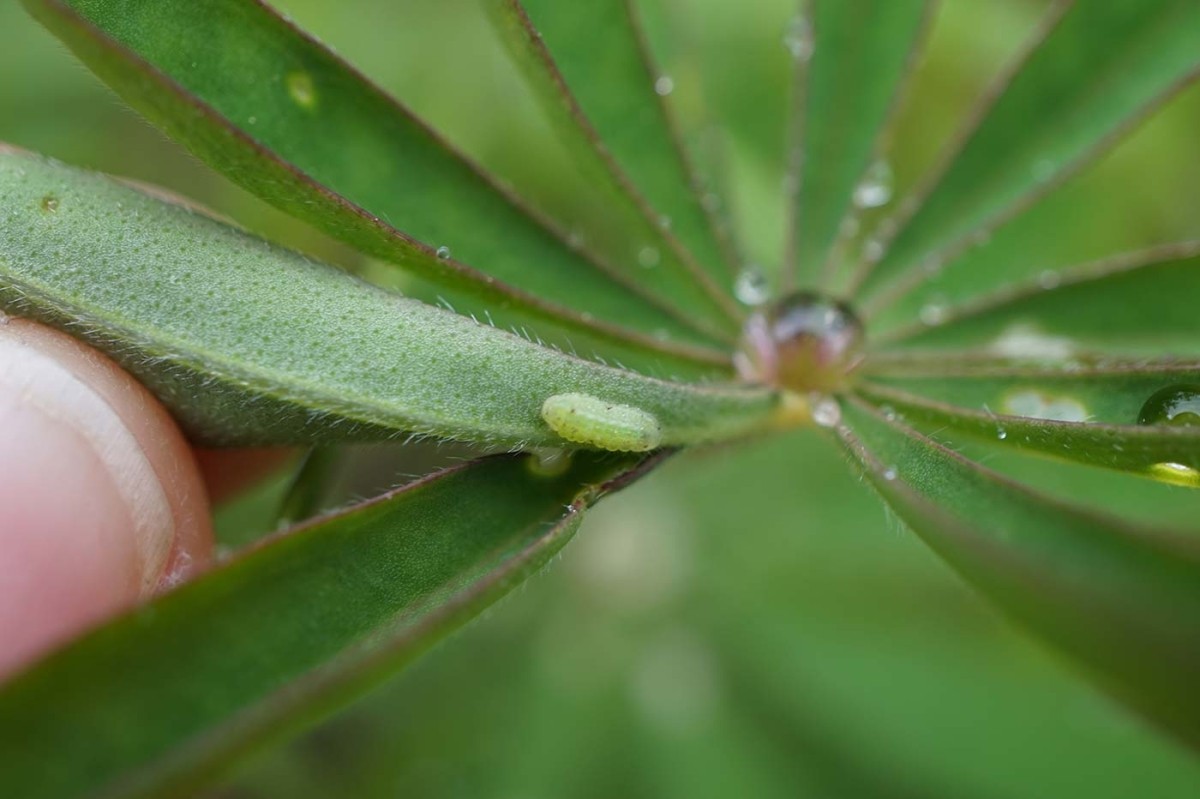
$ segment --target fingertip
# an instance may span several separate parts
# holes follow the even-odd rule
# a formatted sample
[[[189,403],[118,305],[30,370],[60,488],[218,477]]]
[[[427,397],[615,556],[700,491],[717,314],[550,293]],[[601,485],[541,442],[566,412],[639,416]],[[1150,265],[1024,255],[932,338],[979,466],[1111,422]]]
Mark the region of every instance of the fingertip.
[[[179,429],[158,402],[138,383],[106,357],[62,333],[26,320],[9,320],[0,326],[0,674],[16,667],[98,621],[206,566],[213,546],[206,496],[194,459]]]

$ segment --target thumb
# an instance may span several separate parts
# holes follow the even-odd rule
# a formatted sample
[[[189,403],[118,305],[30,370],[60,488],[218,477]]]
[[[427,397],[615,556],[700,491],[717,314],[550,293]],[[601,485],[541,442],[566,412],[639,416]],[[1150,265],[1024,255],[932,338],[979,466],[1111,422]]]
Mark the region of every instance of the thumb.
[[[209,561],[212,545],[207,502],[194,459],[180,431],[156,400],[113,362],[70,337],[35,323],[0,317],[0,675],[9,672],[94,623],[179,580]]]

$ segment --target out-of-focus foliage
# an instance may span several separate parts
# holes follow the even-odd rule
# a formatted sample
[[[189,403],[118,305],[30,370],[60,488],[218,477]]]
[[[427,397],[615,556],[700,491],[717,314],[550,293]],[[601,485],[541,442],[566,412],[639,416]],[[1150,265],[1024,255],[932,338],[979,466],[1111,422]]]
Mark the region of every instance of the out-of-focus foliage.
[[[1133,718],[998,618],[920,543],[891,520],[835,454],[810,432],[732,450],[696,451],[673,462],[592,517],[556,567],[361,706],[243,771],[224,792],[228,797],[309,796],[600,797],[604,796],[1025,797],[1192,797],[1200,790],[1200,766],[1172,741]],[[472,0],[347,1],[290,0],[278,4],[495,170],[535,187],[540,196],[570,205],[578,177],[536,115]],[[784,213],[777,192],[783,108],[765,105],[788,91],[789,61],[776,32],[794,9],[788,0],[735,4],[704,0],[660,0],[652,4],[651,31],[684,112],[689,136],[738,187],[733,203],[750,257],[767,264],[782,251]],[[373,274],[354,254],[217,178],[122,106],[14,4],[3,4],[0,21],[0,138],[85,166],[177,187],[272,238]],[[1008,227],[970,258],[1005,257],[1030,241],[1043,268],[1198,235],[1200,93],[1191,90],[1079,180],[1043,203],[1046,212]],[[898,129],[895,163],[900,191],[926,167],[964,109],[1048,4],[1039,0],[955,0],[944,4],[912,101]],[[978,445],[988,463],[1067,495],[1186,519],[1195,517],[1195,498],[1161,484],[1106,492],[1111,477],[1082,467],[1066,471]],[[696,61],[661,34],[678,27],[705,57]],[[700,83],[706,83],[719,105],[708,113],[698,103]],[[732,120],[720,134],[708,127],[710,115]],[[239,512],[271,518],[247,500]]]

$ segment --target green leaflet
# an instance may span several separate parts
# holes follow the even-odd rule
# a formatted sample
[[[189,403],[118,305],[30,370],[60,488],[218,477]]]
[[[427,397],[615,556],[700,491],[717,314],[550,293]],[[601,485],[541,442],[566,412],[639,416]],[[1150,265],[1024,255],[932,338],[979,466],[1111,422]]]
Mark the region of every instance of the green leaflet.
[[[742,313],[729,292],[733,275],[721,256],[723,248],[700,204],[691,172],[658,90],[666,88],[652,72],[631,5],[621,0],[605,0],[583,4],[489,0],[484,1],[513,58],[559,134],[586,171],[610,196],[609,213],[626,225],[624,264],[643,262],[639,282],[677,300],[692,313],[736,332]]]
[[[1136,425],[1144,405],[1155,393],[1172,386],[1200,384],[1200,362],[1194,359],[1132,360],[1112,358],[1092,358],[1073,361],[1052,361],[962,358],[935,356],[886,362],[879,359],[866,365],[864,378],[880,386],[896,388],[927,399],[987,413],[1074,422],[1087,421],[1113,425]]]
[[[497,618],[484,620],[333,723],[288,749],[262,759],[226,791],[242,799],[297,799],[489,796],[495,786],[517,786],[527,795],[568,799],[639,796],[702,799],[1030,799],[1030,785],[1057,799],[1195,799],[1200,760],[1106,699],[979,599],[919,541],[886,522],[876,497],[847,467],[844,454],[811,429],[769,437],[730,456],[685,452],[591,513],[563,559],[498,607]],[[595,570],[613,552],[634,555],[621,570]]]
[[[701,204],[695,178],[669,108],[675,79],[659,72],[651,57],[636,4],[619,0],[566,4],[553,0],[522,0],[521,4],[545,42],[560,72],[606,149],[637,186],[653,209],[671,219],[670,229],[719,283],[729,286],[736,263]]]
[[[852,402],[846,409],[847,427],[839,431],[844,444],[864,468],[868,478],[897,514],[983,593],[1040,636],[1079,662],[1104,688],[1194,746],[1200,745],[1200,696],[1192,688],[1200,662],[1200,543],[1188,531],[1146,527],[1056,501],[1022,486]]]
[[[926,279],[928,274],[949,266],[952,259],[1091,161],[1166,99],[1196,77],[1200,68],[1200,6],[1192,0],[1141,0],[1137,2],[1058,2],[1042,30],[1046,40],[1020,64],[1020,71],[1004,75],[994,90],[998,97],[985,115],[968,121],[961,151],[949,151],[942,167],[892,223],[899,227],[882,258],[866,276],[867,312],[871,316]]]
[[[581,453],[565,475],[551,479],[534,475],[525,457],[499,456],[456,467],[272,539],[178,589],[84,636],[0,688],[0,753],[6,792],[28,799],[83,796],[181,796],[212,780],[236,758],[318,717],[380,681],[519,584],[552,557],[573,535],[585,507],[654,464]]]
[[[644,299],[642,289],[573,249],[562,232],[552,229],[358,73],[260,3],[229,0],[202,3],[98,0],[27,0],[31,12],[72,47],[78,55],[129,102],[215,168],[264,199],[366,253],[397,264],[448,289],[488,301],[493,315],[547,337],[563,330],[620,341],[640,338],[642,346],[656,348],[656,335],[678,344],[711,345],[717,340],[679,311],[663,307],[672,298]]]
[[[163,203],[129,187],[26,154],[0,155],[0,308],[59,324],[108,352],[157,394],[196,438],[210,443],[235,444],[391,437],[404,432],[471,439],[506,446],[563,444],[540,419],[541,404],[551,395],[575,391],[643,409],[660,420],[665,446],[720,437],[761,426],[776,404],[772,394],[748,388],[676,384],[588,362],[371,286],[338,270],[312,262],[181,207]]]
[[[1200,426],[1191,427],[1160,424],[1105,424],[1081,420],[1042,419],[994,413],[931,401],[906,392],[865,383],[858,386],[857,394],[888,413],[898,413],[909,423],[937,431],[939,436],[953,438],[957,433],[985,441],[996,441],[1027,452],[1034,452],[1054,458],[1128,472],[1176,484],[1200,486]],[[1039,400],[1046,411],[1073,408],[1060,398],[1056,404],[1052,394],[1029,390],[1030,409]],[[1019,405],[1009,411],[1021,410]]]
[[[843,220],[857,218],[856,189],[873,176],[878,197],[867,197],[866,205],[886,204],[892,190],[885,175],[870,175],[882,156],[886,127],[917,56],[921,39],[936,4],[931,0],[815,0],[810,4],[808,28],[798,22],[788,41],[800,71],[797,106],[800,117],[793,125],[800,149],[791,229],[793,237],[790,268],[802,286],[822,284],[846,257],[846,253],[832,253]]]
[[[326,505],[331,484],[335,481],[344,460],[343,453],[335,446],[314,446],[309,449],[293,470],[277,510],[275,528],[298,524],[317,515]]]
[[[1197,321],[1195,298],[1200,296],[1200,242],[1167,246],[1106,259],[1096,263],[1046,274],[970,301],[954,302],[945,294],[938,312],[940,324],[934,326],[912,321],[912,315],[873,337],[875,344],[887,352],[898,350],[930,351],[978,348],[999,353],[1006,349],[1051,350],[1072,354],[1095,353],[1153,356],[1168,354],[1186,356],[1200,352],[1200,325]]]

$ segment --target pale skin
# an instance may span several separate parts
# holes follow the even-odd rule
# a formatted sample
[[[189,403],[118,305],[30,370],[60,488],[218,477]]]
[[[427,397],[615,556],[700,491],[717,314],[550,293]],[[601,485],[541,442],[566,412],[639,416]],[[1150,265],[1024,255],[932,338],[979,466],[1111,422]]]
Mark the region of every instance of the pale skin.
[[[13,674],[97,623],[199,573],[213,561],[211,504],[279,465],[289,454],[281,451],[206,451],[193,449],[163,407],[146,390],[107,357],[60,332],[26,320],[5,318],[0,325],[0,678]]]

